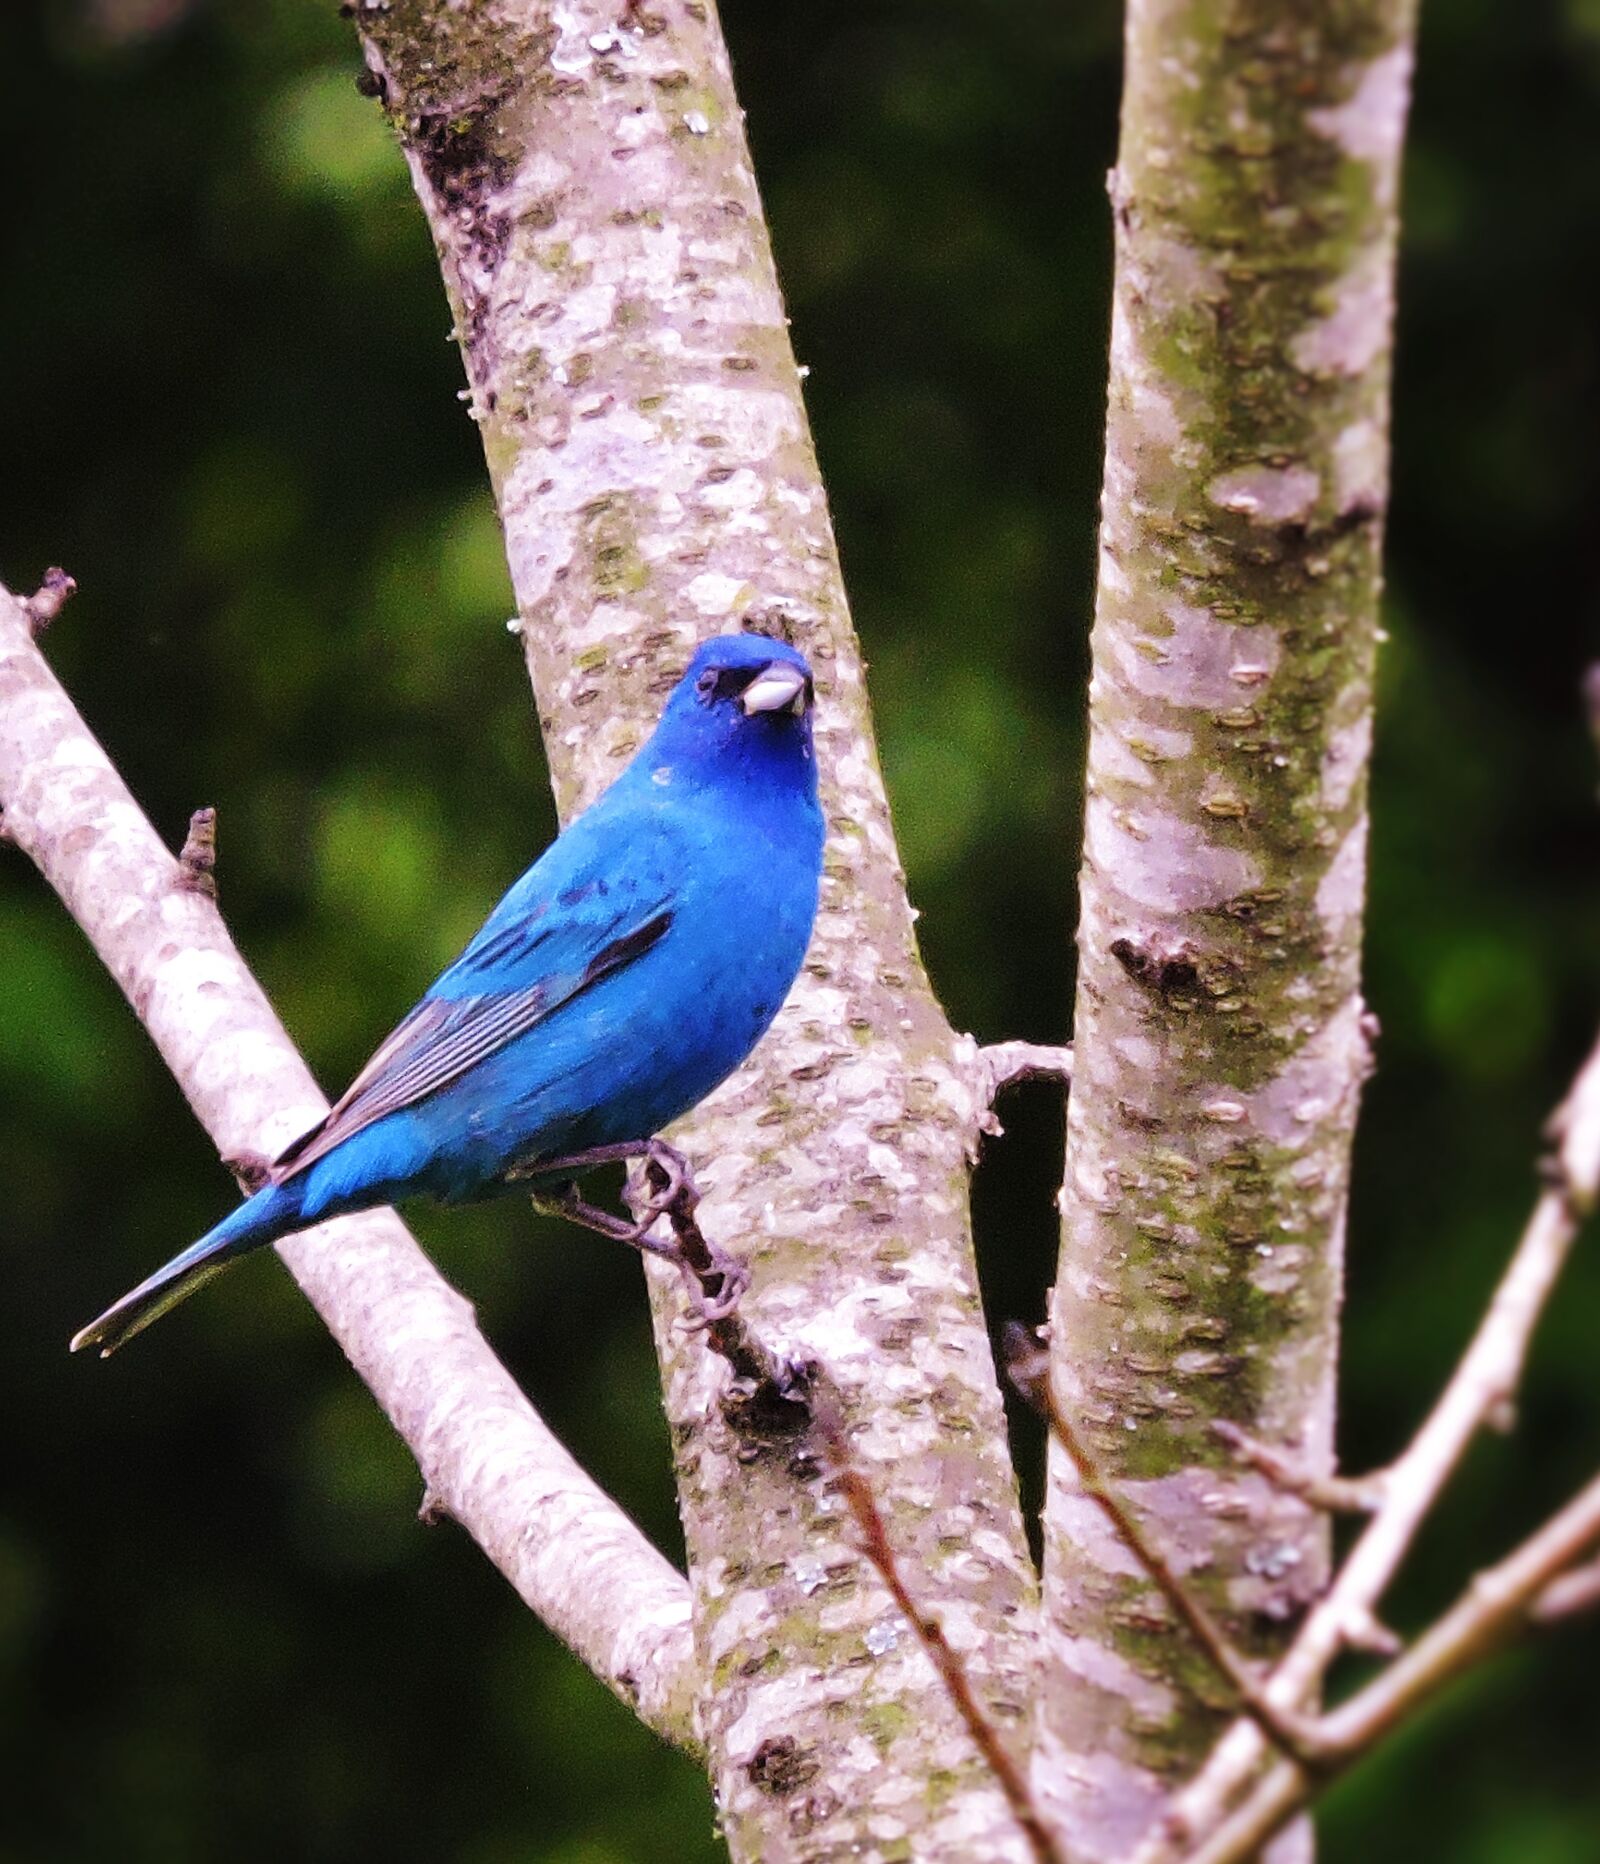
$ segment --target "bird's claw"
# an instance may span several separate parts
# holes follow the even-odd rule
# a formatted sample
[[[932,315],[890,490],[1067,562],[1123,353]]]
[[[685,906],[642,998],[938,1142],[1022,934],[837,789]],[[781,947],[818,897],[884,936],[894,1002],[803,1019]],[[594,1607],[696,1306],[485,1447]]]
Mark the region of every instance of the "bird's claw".
[[[687,1161],[676,1149],[659,1140],[652,1140],[645,1156],[643,1205],[646,1227],[658,1217],[675,1209],[686,1217],[691,1217],[701,1200]]]
[[[719,1251],[709,1271],[697,1269],[680,1255],[680,1265],[688,1285],[691,1314],[683,1324],[690,1332],[700,1332],[732,1317],[751,1284],[750,1272],[742,1262]],[[713,1295],[708,1285],[714,1275],[718,1291]]]
[[[691,1331],[703,1331],[731,1318],[752,1281],[747,1266],[704,1237],[693,1216],[701,1200],[686,1158],[665,1142],[654,1138],[643,1149],[642,1184],[634,1184],[636,1220],[615,1216],[581,1199],[573,1182],[534,1197],[536,1204],[673,1264],[686,1280],[691,1315],[685,1323]],[[559,1167],[583,1168],[629,1155],[624,1147],[605,1148],[540,1163],[546,1176]],[[651,1234],[663,1216],[672,1227],[671,1241]]]

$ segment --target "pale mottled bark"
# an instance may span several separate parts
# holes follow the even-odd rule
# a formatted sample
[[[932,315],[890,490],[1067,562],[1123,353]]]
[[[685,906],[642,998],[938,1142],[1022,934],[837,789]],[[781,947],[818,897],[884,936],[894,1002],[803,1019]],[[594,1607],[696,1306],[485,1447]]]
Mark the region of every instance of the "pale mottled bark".
[[[527,655],[563,814],[590,800],[639,741],[697,639],[757,614],[790,631],[817,670],[820,762],[830,831],[818,932],[798,988],[755,1060],[677,1135],[699,1170],[707,1231],[750,1257],[756,1280],[743,1312],[770,1345],[822,1361],[843,1396],[854,1454],[924,1604],[937,1610],[1004,1734],[1022,1741],[1034,1592],[969,1241],[966,1178],[986,1099],[985,1072],[942,1017],[922,973],[872,741],[861,672],[726,56],[712,9],[506,0],[459,10],[425,0],[393,0],[356,16],[437,243],[503,519]],[[862,1561],[806,1440],[757,1432],[721,1403],[724,1367],[675,1327],[682,1292],[667,1281],[654,1294],[705,1682],[699,1710],[724,1828],[736,1858],[1024,1856],[1001,1796],[880,1584]]]
[[[1324,1528],[1303,1504],[1234,1467],[1207,1427],[1225,1417],[1323,1469],[1331,1463],[1336,1326],[1350,1145],[1368,1038],[1358,985],[1372,679],[1384,502],[1397,169],[1411,61],[1408,1],[1132,0],[1120,160],[1112,182],[1117,253],[1075,1037],[1053,1350],[1057,1390],[1196,1589],[1247,1650],[1272,1651],[1327,1575]],[[1035,1779],[1084,1862],[1124,1858],[1217,1734],[1226,1696],[1057,1457],[1047,1498],[1043,1726]]]
[[[689,1746],[696,1677],[685,1583],[554,1439],[477,1331],[470,1306],[441,1279],[393,1212],[377,1211],[320,1226],[279,1245],[279,1252],[417,1459],[432,1499],[470,1532],[527,1603],[645,1722],[669,1739]],[[229,938],[212,897],[194,887],[151,827],[33,644],[26,606],[0,588],[0,800],[6,833],[38,864],[121,987],[225,1160],[276,1151],[327,1111],[325,1101]]]

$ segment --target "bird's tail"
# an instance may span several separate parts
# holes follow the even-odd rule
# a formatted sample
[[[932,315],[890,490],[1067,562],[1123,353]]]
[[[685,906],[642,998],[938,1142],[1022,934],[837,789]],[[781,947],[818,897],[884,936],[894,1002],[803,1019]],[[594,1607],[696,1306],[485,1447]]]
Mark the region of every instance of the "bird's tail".
[[[299,1227],[302,1186],[300,1179],[267,1187],[249,1198],[203,1237],[147,1278],[74,1336],[69,1346],[73,1352],[96,1346],[104,1358],[226,1268],[233,1260]]]

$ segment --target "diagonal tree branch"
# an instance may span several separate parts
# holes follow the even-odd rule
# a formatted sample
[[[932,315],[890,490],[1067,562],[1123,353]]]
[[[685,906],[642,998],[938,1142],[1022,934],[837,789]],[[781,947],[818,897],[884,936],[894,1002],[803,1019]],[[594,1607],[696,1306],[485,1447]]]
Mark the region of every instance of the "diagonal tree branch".
[[[1540,1626],[1553,1625],[1565,1619],[1600,1609],[1600,1560],[1580,1567],[1555,1579],[1535,1601],[1530,1609],[1530,1620]]]
[[[1271,1445],[1261,1443],[1226,1419],[1213,1422],[1213,1434],[1244,1463],[1264,1474],[1278,1488],[1299,1496],[1325,1513],[1370,1515],[1381,1504],[1386,1472],[1378,1471],[1362,1477],[1323,1474],[1307,1468]]]
[[[1041,1814],[1028,1783],[1025,1770],[1009,1750],[973,1692],[963,1660],[947,1638],[939,1620],[918,1605],[885,1530],[881,1511],[870,1486],[855,1466],[832,1395],[822,1391],[813,1403],[817,1431],[823,1443],[834,1478],[859,1532],[862,1553],[880,1575],[895,1605],[925,1650],[946,1693],[999,1784],[1039,1864],[1068,1864]]]
[[[528,1604],[607,1685],[668,1740],[692,1747],[695,1675],[686,1584],[553,1437],[476,1329],[470,1306],[439,1277],[393,1212],[380,1211],[332,1222],[279,1245],[279,1252],[420,1464],[430,1503],[459,1520]],[[0,589],[0,798],[7,834],[34,860],[112,972],[225,1160],[274,1151],[325,1112],[326,1103],[230,940],[213,900],[162,844],[35,647],[27,605]]]

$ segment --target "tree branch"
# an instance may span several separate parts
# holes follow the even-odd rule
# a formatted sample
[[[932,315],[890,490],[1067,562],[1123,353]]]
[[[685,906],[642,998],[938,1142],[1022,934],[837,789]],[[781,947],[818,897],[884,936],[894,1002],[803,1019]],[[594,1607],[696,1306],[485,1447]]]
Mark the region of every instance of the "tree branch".
[[[393,1212],[379,1211],[330,1223],[279,1244],[279,1252],[417,1459],[431,1501],[461,1523],[529,1605],[605,1683],[666,1739],[691,1747],[695,1666],[686,1585],[554,1438],[476,1330],[469,1305],[439,1277]],[[128,998],[225,1160],[275,1151],[327,1109],[324,1100],[228,937],[214,903],[160,841],[34,645],[27,606],[0,589],[0,798],[9,832],[60,896]]]
[[[829,830],[817,931],[796,990],[750,1062],[670,1137],[693,1160],[707,1232],[741,1255],[754,1277],[739,1316],[778,1359],[824,1364],[838,1389],[854,1452],[928,1609],[953,1633],[991,1715],[1020,1739],[1032,1690],[1035,1589],[971,1249],[967,1175],[985,1112],[969,1060],[924,977],[876,756],[864,682],[727,55],[713,5],[622,7],[609,0],[498,0],[490,7],[392,0],[354,13],[369,67],[403,148],[439,254],[506,538],[522,640],[563,818],[594,797],[638,744],[698,639],[748,622],[790,636],[816,672],[818,769]],[[1008,1805],[912,1642],[874,1647],[883,1594],[851,1552],[838,1498],[817,1477],[796,1406],[747,1405],[718,1359],[674,1325],[682,1303],[658,1264],[647,1264],[707,1691],[701,1717],[723,1832],[736,1860],[877,1849],[893,1838],[921,1858],[1026,1856]],[[776,1781],[768,1757],[798,1754]],[[802,1770],[817,1789],[783,1791]],[[907,1776],[940,1788],[907,1795]]]
[[[1557,1148],[1549,1178],[1479,1328],[1435,1406],[1404,1453],[1385,1471],[1383,1501],[1344,1564],[1326,1598],[1317,1605],[1267,1686],[1268,1697],[1280,1708],[1300,1709],[1316,1689],[1330,1661],[1370,1617],[1476,1432],[1505,1412],[1515,1397],[1532,1334],[1585,1218],[1600,1195],[1600,1049],[1597,1044],[1549,1127]],[[1230,1731],[1200,1774],[1175,1800],[1162,1834],[1140,1853],[1136,1864],[1168,1864],[1194,1835],[1208,1833],[1260,1763],[1263,1751],[1258,1731],[1243,1723]]]
[[[1412,0],[1311,0],[1288,16],[1280,0],[1129,0],[1119,162],[1111,180],[1116,256],[1085,813],[1074,1054],[1051,1342],[1053,1386],[1103,1473],[1182,1558],[1183,1579],[1234,1647],[1265,1663],[1323,1587],[1329,1524],[1305,1498],[1227,1455],[1208,1427],[1220,1416],[1320,1478],[1332,1468],[1335,1350],[1351,1145],[1370,1037],[1359,981],[1372,697],[1385,502],[1396,197],[1411,62]],[[1221,1724],[1210,1672],[1180,1643],[1141,1636],[1145,1572],[1082,1496],[1069,1454],[1054,1450],[1045,1511],[1045,1670],[1035,1782],[1085,1864],[1119,1864],[1211,1749]]]
[[[1310,1765],[1320,1759],[1321,1739],[1317,1725],[1293,1713],[1279,1709],[1266,1697],[1262,1679],[1241,1658],[1203,1604],[1180,1577],[1129,1503],[1106,1481],[1082,1435],[1058,1403],[1050,1383],[1048,1354],[1015,1322],[1007,1330],[1007,1370],[1019,1392],[1039,1411],[1076,1473],[1083,1492],[1098,1505],[1121,1540],[1134,1555],[1264,1736],[1288,1756]]]
[[[1358,1694],[1321,1719],[1330,1750],[1350,1760],[1371,1748],[1464,1670],[1541,1620],[1551,1587],[1565,1578],[1580,1578],[1569,1570],[1600,1544],[1600,1476],[1596,1478],[1509,1557],[1473,1578],[1461,1599],[1408,1650]]]
[[[1581,1567],[1554,1580],[1534,1602],[1530,1610],[1530,1617],[1535,1624],[1542,1626],[1553,1624],[1600,1608],[1600,1560]]]
[[[1320,1719],[1319,1730],[1326,1742],[1326,1759],[1315,1777],[1291,1761],[1276,1766],[1210,1837],[1184,1855],[1184,1864],[1248,1864],[1283,1825],[1335,1777],[1372,1749],[1466,1669],[1544,1620],[1547,1600],[1566,1586],[1569,1598],[1590,1606],[1600,1602],[1593,1568],[1574,1574],[1566,1570],[1600,1544],[1600,1480],[1599,1476],[1509,1558],[1474,1578],[1464,1595],[1417,1643],[1346,1704]]]
[[[67,602],[76,592],[77,586],[74,578],[57,565],[46,570],[39,587],[32,595],[21,602],[22,610],[32,632],[36,635],[43,632],[57,617]]]
[[[1235,1456],[1268,1477],[1275,1486],[1328,1513],[1371,1515],[1382,1502],[1387,1473],[1379,1471],[1364,1477],[1350,1478],[1313,1471],[1274,1446],[1261,1442],[1227,1420],[1215,1420],[1212,1425],[1213,1434],[1233,1451]]]

